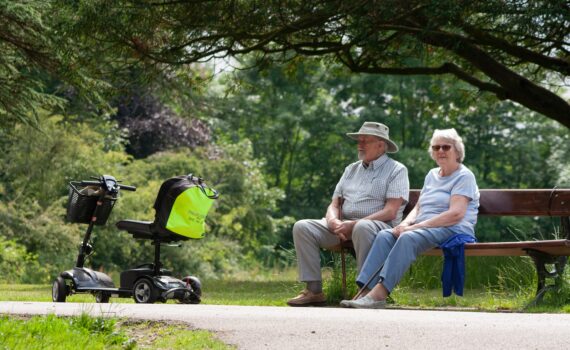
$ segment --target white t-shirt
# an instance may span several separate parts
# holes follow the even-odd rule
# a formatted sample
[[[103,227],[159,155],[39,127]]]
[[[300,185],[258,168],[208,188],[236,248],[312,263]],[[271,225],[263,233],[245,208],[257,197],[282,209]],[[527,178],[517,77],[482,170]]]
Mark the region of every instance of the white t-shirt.
[[[468,168],[461,164],[455,172],[448,176],[443,177],[439,175],[440,168],[431,169],[425,177],[424,185],[420,194],[419,201],[420,208],[416,220],[417,223],[427,220],[448,210],[450,206],[451,195],[461,195],[467,197],[469,201],[467,209],[464,217],[458,224],[448,227],[456,233],[462,233],[474,235],[474,229],[477,219],[480,195],[474,174]]]

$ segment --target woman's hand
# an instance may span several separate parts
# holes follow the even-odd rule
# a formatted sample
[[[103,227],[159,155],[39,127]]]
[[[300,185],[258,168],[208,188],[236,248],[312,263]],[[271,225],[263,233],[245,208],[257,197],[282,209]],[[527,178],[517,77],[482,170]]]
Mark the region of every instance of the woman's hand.
[[[410,230],[411,225],[409,223],[405,222],[401,222],[399,225],[394,228],[393,228],[392,232],[393,236],[397,238],[403,233]]]

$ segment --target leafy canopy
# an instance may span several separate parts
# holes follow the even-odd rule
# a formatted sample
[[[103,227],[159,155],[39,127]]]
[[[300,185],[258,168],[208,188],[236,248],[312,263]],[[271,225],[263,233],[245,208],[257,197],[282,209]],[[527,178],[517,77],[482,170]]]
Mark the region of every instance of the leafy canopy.
[[[224,1],[90,0],[79,2],[76,34],[80,34],[89,48],[98,54],[111,52],[157,65],[171,64],[178,65],[253,52],[260,53],[258,64],[289,60],[295,56],[320,56],[341,63],[354,72],[407,75],[425,74],[434,75],[449,75],[468,83],[478,91],[490,93],[500,100],[511,100],[570,127],[570,104],[560,96],[557,83],[564,82],[570,72],[569,49],[570,8],[566,0],[509,1],[423,0],[402,1],[398,0],[276,1]]]

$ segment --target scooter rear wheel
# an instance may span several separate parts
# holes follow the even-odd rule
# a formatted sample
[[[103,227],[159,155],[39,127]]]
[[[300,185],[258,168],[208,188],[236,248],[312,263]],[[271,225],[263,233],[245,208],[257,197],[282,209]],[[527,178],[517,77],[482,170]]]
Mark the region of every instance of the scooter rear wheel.
[[[108,303],[110,299],[110,295],[108,293],[102,292],[96,292],[95,294],[95,298],[97,303]]]
[[[68,293],[68,287],[65,282],[65,281],[64,277],[58,276],[54,282],[52,286],[52,300],[55,302],[64,302],[66,301],[66,297]]]
[[[157,300],[159,291],[154,287],[153,282],[146,278],[140,278],[135,284],[133,288],[133,297],[136,303],[146,303],[150,304],[153,303]]]

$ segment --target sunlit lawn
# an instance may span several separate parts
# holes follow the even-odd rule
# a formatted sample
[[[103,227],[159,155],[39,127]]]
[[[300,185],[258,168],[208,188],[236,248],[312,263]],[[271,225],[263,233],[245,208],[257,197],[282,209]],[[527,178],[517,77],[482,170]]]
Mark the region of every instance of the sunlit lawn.
[[[443,298],[441,289],[433,289],[411,288],[404,286],[399,286],[392,294],[391,306],[395,308],[433,309],[477,311],[552,312],[570,312],[570,305],[554,306],[545,306],[525,308],[533,297],[534,291],[527,288],[525,293],[518,292],[500,291],[484,288],[472,289],[466,288],[463,297],[454,296]],[[217,280],[202,280],[202,304],[219,305],[280,306],[285,307],[288,299],[294,296],[303,289],[303,284],[296,281],[296,270],[293,268],[282,271],[263,271]],[[51,302],[51,285],[7,284],[0,284],[0,301],[28,301]],[[95,303],[95,298],[90,294],[76,294],[67,297],[67,302],[86,303]],[[329,269],[324,269],[325,287],[329,284],[340,285],[339,280],[331,277],[334,273]],[[111,298],[110,303],[134,303],[133,298]],[[337,298],[333,298],[328,307],[337,307],[340,294]],[[348,297],[356,290],[353,285]],[[177,303],[173,299],[167,303]]]
[[[453,296],[443,299],[440,289],[427,290],[399,288],[392,294],[393,308],[406,308],[485,311],[512,311],[521,312],[532,295],[521,296],[514,293],[505,293],[493,292],[483,289],[466,289],[463,297]],[[302,285],[292,280],[252,281],[242,280],[214,280],[203,282],[203,291],[202,304],[221,305],[282,306],[286,306],[286,301],[302,289]],[[51,285],[14,285],[0,284],[0,301],[36,301],[51,302]],[[86,303],[95,303],[95,298],[89,294],[78,294],[67,297],[67,302]],[[534,312],[570,312],[570,305],[559,307],[540,307],[524,310]],[[111,303],[133,303],[132,298],[111,298]],[[337,307],[333,303],[330,307]],[[171,300],[167,303],[176,303]]]

